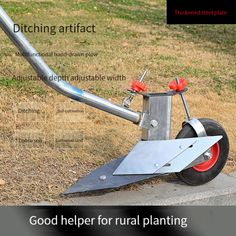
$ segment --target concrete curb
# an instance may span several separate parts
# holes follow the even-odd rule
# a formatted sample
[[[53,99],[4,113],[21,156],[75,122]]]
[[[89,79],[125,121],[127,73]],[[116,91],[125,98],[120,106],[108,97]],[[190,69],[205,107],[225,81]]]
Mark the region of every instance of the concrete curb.
[[[175,181],[164,183],[159,184],[154,186],[147,184],[143,185],[140,189],[128,191],[129,190],[123,190],[112,192],[106,193],[102,195],[96,196],[89,196],[77,197],[65,199],[62,203],[62,205],[236,205],[236,172],[227,175],[222,173],[218,176],[212,181],[204,185],[198,186],[189,186],[179,181]]]

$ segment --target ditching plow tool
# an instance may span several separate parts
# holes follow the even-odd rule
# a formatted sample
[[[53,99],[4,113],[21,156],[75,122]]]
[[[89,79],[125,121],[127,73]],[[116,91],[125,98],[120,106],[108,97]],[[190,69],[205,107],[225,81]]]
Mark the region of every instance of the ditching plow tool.
[[[151,178],[170,173],[176,173],[181,180],[190,185],[197,185],[206,183],[216,177],[221,171],[227,160],[229,149],[229,144],[227,134],[221,125],[216,121],[209,119],[198,119],[191,117],[185,96],[188,82],[185,78],[177,78],[169,84],[170,91],[163,93],[147,93],[148,88],[143,81],[148,71],[145,71],[139,80],[133,81],[128,97],[124,99],[122,105],[117,105],[108,100],[82,90],[74,86],[63,80],[51,80],[49,78],[58,76],[43,60],[25,37],[22,32],[14,32],[14,22],[0,6],[0,26],[28,61],[42,80],[49,86],[58,92],[70,98],[132,122],[136,125],[142,127],[142,132],[141,139],[127,155],[128,156],[118,158],[109,163],[104,165],[92,172],[87,176],[81,179],[67,190],[65,194],[115,188],[145,180]],[[172,98],[176,95],[180,95],[186,112],[186,119],[183,123],[182,128],[175,139],[170,139],[171,127],[172,105]],[[143,96],[143,108],[142,112],[134,111],[129,108],[134,98],[138,94]]]

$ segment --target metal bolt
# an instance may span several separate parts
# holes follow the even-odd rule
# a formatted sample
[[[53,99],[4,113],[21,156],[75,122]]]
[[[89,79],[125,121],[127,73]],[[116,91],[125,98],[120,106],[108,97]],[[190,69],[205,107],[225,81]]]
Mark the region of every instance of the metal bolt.
[[[157,167],[160,165],[157,163],[155,163],[154,166]]]
[[[106,178],[106,175],[102,175],[98,178],[103,181],[106,180],[107,176]]]
[[[180,145],[179,148],[180,149],[184,148]]]
[[[212,153],[209,151],[205,152],[203,155],[205,160],[210,160],[212,157]]]
[[[158,126],[158,122],[155,120],[151,120],[150,125],[153,127],[157,127]]]

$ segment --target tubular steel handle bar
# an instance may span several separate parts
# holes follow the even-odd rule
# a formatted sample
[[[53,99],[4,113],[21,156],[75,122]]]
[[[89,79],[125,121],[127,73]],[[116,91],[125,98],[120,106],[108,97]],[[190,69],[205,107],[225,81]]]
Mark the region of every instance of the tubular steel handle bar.
[[[141,117],[141,113],[130,110],[119,105],[114,104],[108,100],[82,90],[70,84],[63,80],[52,80],[49,78],[58,78],[58,76],[45,62],[39,55],[37,51],[32,46],[23,34],[22,32],[14,32],[14,23],[8,15],[0,5],[0,26],[19,50],[21,52],[37,73],[40,78],[49,86],[54,89],[58,92],[70,98],[83,103],[107,112],[125,119],[133,122],[134,123],[138,123]]]

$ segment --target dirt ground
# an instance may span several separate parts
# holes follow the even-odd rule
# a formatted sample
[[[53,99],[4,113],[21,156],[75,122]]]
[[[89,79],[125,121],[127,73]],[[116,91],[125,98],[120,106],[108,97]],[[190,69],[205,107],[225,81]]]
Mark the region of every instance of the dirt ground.
[[[0,1],[0,3],[18,23],[32,22],[55,25],[79,22],[86,24],[94,23],[98,29],[95,35],[59,34],[54,35],[42,34],[26,34],[37,50],[43,53],[76,52],[97,53],[97,56],[51,56],[45,57],[46,62],[60,75],[68,75],[70,79],[72,75],[88,76],[95,75],[114,76],[113,80],[95,81],[69,81],[74,85],[108,99],[119,104],[127,94],[126,90],[130,85],[132,80],[137,78],[146,67],[150,70],[146,80],[150,92],[159,92],[168,90],[168,83],[178,76],[184,76],[190,81],[187,96],[192,116],[212,118],[220,122],[227,131],[230,142],[230,154],[224,173],[236,170],[236,90],[235,43],[236,27],[232,25],[207,26],[175,26],[165,25],[165,1],[149,1],[120,1],[116,8],[114,1],[26,1],[13,2],[9,1]],[[0,205],[25,204],[42,201],[60,202],[62,198],[61,193],[77,180],[101,165],[115,158],[126,154],[139,139],[141,129],[129,122],[71,100],[57,93],[38,80],[30,81],[23,77],[36,74],[21,56],[17,56],[17,50],[1,30],[0,32],[0,187]],[[174,138],[180,129],[185,116],[180,98],[176,96],[173,101],[173,118],[172,137]],[[142,99],[140,95],[133,101],[132,110],[142,110]],[[158,184],[159,180],[152,180],[149,184]],[[72,138],[71,142],[57,140]],[[26,109],[35,110],[39,112],[27,112]],[[126,78],[121,80],[117,75],[122,75]],[[15,76],[23,76],[21,82]],[[141,184],[132,187],[142,188]]]

